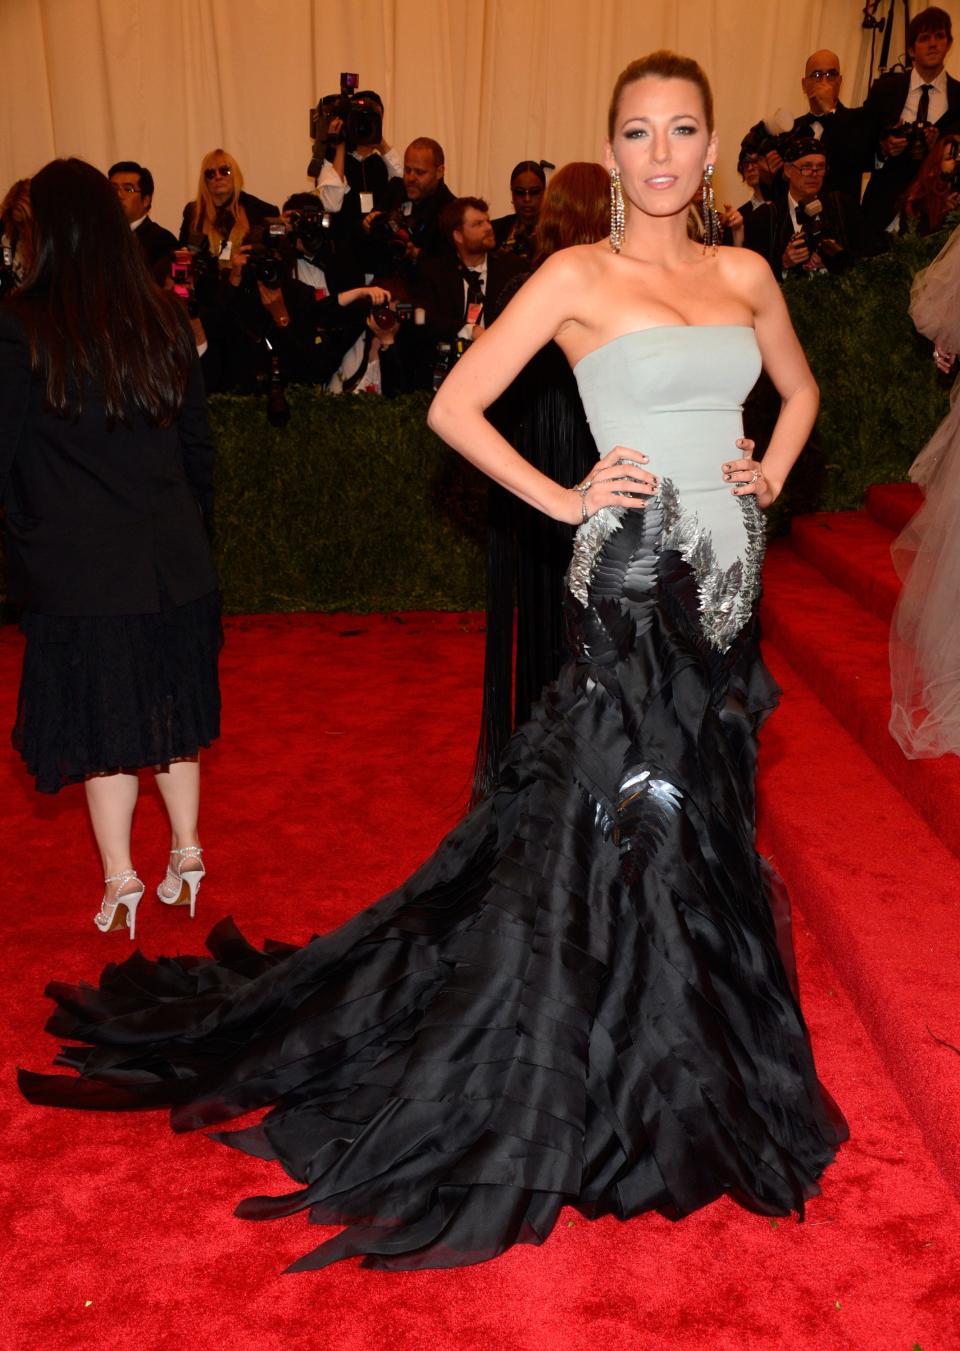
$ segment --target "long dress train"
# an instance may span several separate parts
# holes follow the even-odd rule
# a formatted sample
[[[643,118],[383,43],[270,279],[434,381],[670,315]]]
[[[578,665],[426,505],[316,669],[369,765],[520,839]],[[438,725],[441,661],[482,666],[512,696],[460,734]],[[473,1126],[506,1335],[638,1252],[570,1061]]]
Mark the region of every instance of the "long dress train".
[[[260,1124],[216,1138],[281,1165],[299,1186],[291,1194],[246,1199],[237,1213],[257,1220],[307,1209],[313,1222],[347,1227],[290,1268],[308,1270],[356,1254],[380,1268],[446,1267],[488,1259],[515,1243],[544,1241],[564,1204],[624,1219],[652,1209],[677,1219],[725,1194],[763,1215],[800,1214],[846,1130],[816,1077],[805,1026],[779,949],[772,902],[775,879],[755,853],[753,785],[757,729],[778,694],[758,654],[755,619],[764,526],[754,498],[733,497],[718,470],[740,430],[740,404],[760,365],[752,329],[717,327],[643,330],[608,343],[578,365],[576,374],[601,454],[617,443],[645,449],[662,487],[644,510],[602,510],[576,533],[567,600],[572,659],[509,743],[495,792],[461,822],[409,881],[337,930],[299,947],[251,948],[228,920],[212,930],[209,958],[131,959],[105,969],[98,988],[52,984],[52,1033],[87,1045],[64,1048],[57,1060],[80,1076],[23,1074],[22,1089],[33,1102],[115,1110],[169,1105],[176,1131],[217,1125],[257,1107],[271,1107]]]

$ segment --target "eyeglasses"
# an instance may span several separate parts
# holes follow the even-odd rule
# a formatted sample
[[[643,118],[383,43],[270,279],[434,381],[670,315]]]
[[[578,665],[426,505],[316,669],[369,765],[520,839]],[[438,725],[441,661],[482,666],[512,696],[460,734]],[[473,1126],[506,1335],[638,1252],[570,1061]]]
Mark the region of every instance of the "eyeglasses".
[[[827,69],[814,69],[806,74],[805,79],[817,81],[824,79],[831,80],[836,80],[840,78],[840,71],[836,68],[829,68]]]
[[[130,183],[115,183],[113,186],[117,192],[132,195],[140,193],[141,189],[137,185]]]
[[[544,188],[539,187],[528,187],[524,188],[518,187],[511,190],[513,195],[522,198],[533,198],[542,195]]]
[[[795,163],[791,167],[805,177],[811,177],[824,174],[826,166],[822,165],[799,164]]]
[[[232,170],[230,166],[226,165],[220,165],[207,168],[204,171],[204,177],[206,181],[211,181],[217,177],[230,178],[232,175]]]

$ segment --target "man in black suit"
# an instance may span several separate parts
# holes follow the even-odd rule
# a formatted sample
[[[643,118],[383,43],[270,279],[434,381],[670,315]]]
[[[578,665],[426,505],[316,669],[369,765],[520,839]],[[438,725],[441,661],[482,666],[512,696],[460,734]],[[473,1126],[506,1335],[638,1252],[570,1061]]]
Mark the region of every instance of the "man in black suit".
[[[425,309],[427,335],[435,341],[475,340],[496,316],[498,299],[504,286],[523,266],[523,259],[495,254],[496,241],[487,203],[477,197],[460,197],[452,200],[441,216],[441,227],[453,246],[448,254],[425,261],[421,270],[417,294],[418,303]]]
[[[842,83],[839,56],[828,49],[822,49],[810,55],[807,60],[801,86],[808,103],[808,111],[796,119],[792,135],[812,138],[820,144],[828,164],[823,190],[840,192],[856,202],[860,201],[862,175],[867,168],[871,146],[870,121],[863,109],[851,109],[842,104],[839,97]]]
[[[178,246],[176,237],[149,217],[154,191],[154,180],[149,170],[133,161],[121,161],[111,166],[108,176],[116,191],[122,208],[143,254],[145,262],[160,286],[169,274],[173,253]]]
[[[868,117],[875,150],[874,170],[863,197],[863,208],[872,223],[886,230],[897,217],[900,201],[916,176],[929,147],[943,134],[960,130],[960,83],[945,72],[944,63],[952,44],[952,19],[942,8],[930,7],[914,17],[908,26],[907,49],[912,69],[885,74],[872,85],[864,105],[864,114]],[[908,129],[913,123],[918,127],[912,136]]]
[[[745,223],[745,245],[766,258],[777,279],[822,271],[842,271],[858,259],[882,251],[884,241],[869,226],[855,200],[840,193],[823,190],[827,162],[818,142],[810,138],[800,138],[785,145],[783,171],[787,184],[787,194],[781,201],[761,207],[751,214]]]

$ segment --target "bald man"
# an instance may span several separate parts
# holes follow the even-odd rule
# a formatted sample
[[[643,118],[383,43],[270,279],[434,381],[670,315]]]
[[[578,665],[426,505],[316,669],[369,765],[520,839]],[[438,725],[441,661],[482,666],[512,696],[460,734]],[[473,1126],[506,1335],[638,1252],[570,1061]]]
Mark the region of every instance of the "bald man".
[[[870,126],[863,110],[846,108],[840,101],[842,78],[838,54],[828,49],[822,49],[810,55],[806,61],[801,86],[810,110],[797,120],[794,129],[795,133],[808,135],[820,143],[827,160],[827,174],[823,185],[825,190],[840,192],[860,202],[862,173],[872,166]]]

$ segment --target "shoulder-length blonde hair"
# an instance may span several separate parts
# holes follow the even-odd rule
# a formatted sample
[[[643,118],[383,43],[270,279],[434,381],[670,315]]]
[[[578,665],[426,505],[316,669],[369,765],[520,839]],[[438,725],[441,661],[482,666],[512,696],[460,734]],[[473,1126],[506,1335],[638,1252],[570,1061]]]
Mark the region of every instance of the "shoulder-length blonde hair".
[[[205,155],[200,166],[197,195],[194,204],[191,225],[193,235],[207,237],[212,255],[218,256],[224,241],[223,236],[215,224],[217,209],[204,173],[217,161],[224,161],[231,167],[231,177],[234,193],[231,208],[233,222],[228,238],[232,247],[238,247],[243,241],[249,230],[249,222],[245,211],[239,200],[243,184],[243,176],[239,165],[233,156],[221,148],[215,148]]]

